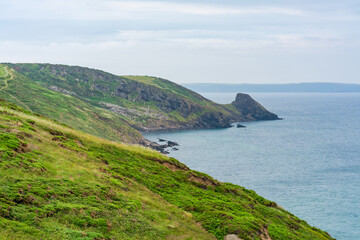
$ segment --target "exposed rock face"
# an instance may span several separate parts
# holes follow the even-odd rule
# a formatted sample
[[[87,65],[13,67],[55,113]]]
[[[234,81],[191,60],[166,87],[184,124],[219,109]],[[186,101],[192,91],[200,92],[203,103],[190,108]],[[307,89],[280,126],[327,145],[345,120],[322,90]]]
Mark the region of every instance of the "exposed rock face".
[[[211,113],[206,113],[202,115],[197,119],[200,126],[198,127],[207,128],[222,128],[231,127],[230,121],[231,121],[230,117],[228,116],[224,116],[224,114],[220,112],[209,112]]]
[[[99,105],[113,112],[127,117],[128,118],[133,119],[137,117],[146,116],[153,118],[155,118],[161,120],[168,120],[168,116],[167,115],[149,108],[141,107],[138,109],[140,110],[122,107],[118,105],[104,102],[99,102]]]
[[[77,94],[71,91],[69,91],[65,89],[60,88],[56,86],[49,86],[49,89],[54,91],[57,92],[64,93],[62,94],[69,95],[75,95]]]
[[[226,235],[224,238],[224,240],[241,240],[238,236],[234,234],[229,234],[231,235]]]
[[[248,94],[238,93],[234,102],[232,102],[232,106],[233,104],[237,110],[250,120],[279,120],[280,118],[275,114],[270,112],[257,102],[251,97]]]

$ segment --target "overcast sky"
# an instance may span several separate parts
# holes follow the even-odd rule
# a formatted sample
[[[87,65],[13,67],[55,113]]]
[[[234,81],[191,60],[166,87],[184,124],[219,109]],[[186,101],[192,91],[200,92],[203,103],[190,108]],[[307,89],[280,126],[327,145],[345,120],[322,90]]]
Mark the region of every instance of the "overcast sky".
[[[100,69],[121,75],[149,75],[161,77],[180,83],[197,82],[247,83],[339,82],[360,83],[360,0],[263,0],[153,1],[85,0],[0,0],[0,62],[43,62],[85,66]]]

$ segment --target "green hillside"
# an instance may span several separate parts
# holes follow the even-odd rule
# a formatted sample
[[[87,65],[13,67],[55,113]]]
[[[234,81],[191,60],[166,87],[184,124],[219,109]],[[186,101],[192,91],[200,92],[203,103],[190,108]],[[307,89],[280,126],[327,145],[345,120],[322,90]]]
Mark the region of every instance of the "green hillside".
[[[4,86],[0,91],[0,96],[31,110],[51,117],[83,131],[113,140],[118,138],[122,141],[141,143],[140,135],[135,129],[142,131],[177,129],[186,129],[209,128],[229,127],[232,122],[243,121],[262,120],[261,116],[256,118],[250,114],[245,114],[238,108],[217,104],[188,89],[164,79],[144,76],[118,76],[98,70],[75,66],[44,64],[13,64],[7,63],[0,66],[5,71],[9,72],[8,79],[1,82]],[[271,119],[278,119],[274,113]],[[61,102],[61,111],[57,110]],[[30,104],[36,99],[36,104]],[[267,111],[261,108],[261,112]],[[80,125],[85,122],[86,126]]]
[[[103,108],[109,109],[122,115],[134,126],[141,130],[176,127],[181,129],[181,125],[188,123],[202,115],[208,112],[220,113],[229,116],[231,115],[225,109],[195,93],[180,86],[164,80],[151,78],[149,82],[147,77],[126,77],[118,76],[98,70],[74,66],[43,64],[8,64],[8,65],[34,82],[38,83],[45,88],[64,93],[68,92],[71,95],[79,99],[84,100],[95,106]]]
[[[69,125],[77,129],[112,140],[115,140],[130,143],[137,143],[143,139],[141,135],[138,131],[131,127],[123,116],[110,111],[103,108],[97,107],[88,102],[73,96],[50,90],[33,81],[9,67],[0,64],[0,97],[4,98],[28,110],[51,117]]]
[[[214,239],[222,239],[228,234],[235,234],[243,239],[332,239],[328,234],[311,226],[280,207],[275,203],[258,196],[255,192],[232,184],[219,182],[208,175],[191,170],[176,160],[142,147],[125,145],[100,138],[73,129],[57,122],[38,115],[1,99],[0,104],[0,239]],[[9,72],[3,69],[0,76],[9,78]]]

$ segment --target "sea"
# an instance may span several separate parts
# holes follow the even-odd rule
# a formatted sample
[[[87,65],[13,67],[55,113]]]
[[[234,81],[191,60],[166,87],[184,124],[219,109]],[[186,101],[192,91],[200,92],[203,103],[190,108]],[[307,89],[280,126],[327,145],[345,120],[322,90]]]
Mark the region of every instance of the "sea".
[[[259,121],[242,123],[247,128],[239,128],[235,127],[223,129],[177,131],[167,132],[157,132],[145,134],[146,138],[156,141],[160,138],[178,142],[180,146],[178,151],[170,151],[169,155],[176,158],[191,168],[208,174],[221,181],[233,183],[254,190],[260,195],[275,202],[300,218],[305,220],[311,225],[326,231],[333,237],[342,240],[360,240],[360,93],[248,93],[266,108],[284,119],[275,121]],[[235,99],[236,93],[202,93],[207,98],[218,103],[230,103]]]

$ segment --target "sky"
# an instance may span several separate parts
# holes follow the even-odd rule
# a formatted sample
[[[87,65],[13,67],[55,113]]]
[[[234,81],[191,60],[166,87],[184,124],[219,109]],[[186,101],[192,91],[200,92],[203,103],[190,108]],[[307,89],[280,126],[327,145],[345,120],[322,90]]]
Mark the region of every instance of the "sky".
[[[360,0],[235,0],[179,1],[173,0],[151,1],[86,0],[0,0],[0,62],[33,62],[76,65],[99,69],[119,75],[145,75],[161,77],[179,83],[279,83],[326,82],[360,83]]]

